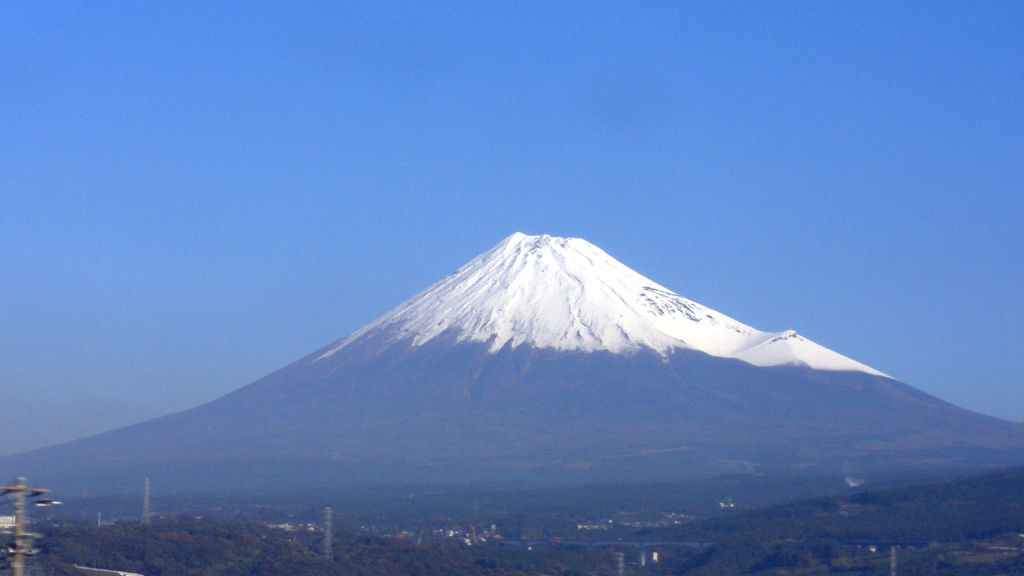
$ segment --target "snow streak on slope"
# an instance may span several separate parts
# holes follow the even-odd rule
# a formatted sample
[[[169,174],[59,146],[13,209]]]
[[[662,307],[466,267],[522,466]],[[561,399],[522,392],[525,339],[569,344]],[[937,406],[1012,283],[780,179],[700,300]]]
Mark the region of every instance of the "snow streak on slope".
[[[488,343],[491,351],[523,345],[567,351],[631,353],[648,347],[664,355],[673,349],[692,348],[720,357],[736,358],[758,366],[798,364],[817,369],[862,371],[885,376],[877,371],[809,341],[791,331],[776,333],[761,332],[668,290],[627,267],[585,240],[516,233],[389,313],[333,345],[319,359],[327,357],[369,333],[384,337],[383,345],[405,341],[417,346],[448,332],[459,340]]]

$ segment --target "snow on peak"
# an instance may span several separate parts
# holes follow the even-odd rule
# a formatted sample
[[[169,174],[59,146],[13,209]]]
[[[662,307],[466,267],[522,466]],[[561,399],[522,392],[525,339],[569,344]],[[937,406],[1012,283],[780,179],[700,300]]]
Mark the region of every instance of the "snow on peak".
[[[666,355],[671,349],[692,348],[720,357],[736,358],[758,366],[799,364],[818,369],[862,371],[879,375],[883,374],[790,332],[772,333],[759,331],[683,297],[642,276],[583,239],[525,235],[517,232],[385,315],[329,347],[318,359],[329,356],[367,334],[386,335],[385,344],[407,340],[417,347],[447,332],[460,341],[487,342],[491,351],[523,345],[569,351],[629,353],[648,348]]]

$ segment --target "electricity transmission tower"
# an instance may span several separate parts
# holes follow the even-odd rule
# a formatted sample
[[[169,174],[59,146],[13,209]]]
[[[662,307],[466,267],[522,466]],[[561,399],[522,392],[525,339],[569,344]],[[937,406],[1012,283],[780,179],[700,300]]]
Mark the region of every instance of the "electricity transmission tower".
[[[143,507],[141,521],[142,524],[147,526],[151,524],[150,495],[150,480],[146,477],[144,485],[144,490]]]
[[[35,553],[31,546],[34,535],[25,531],[25,505],[26,497],[37,497],[48,492],[48,489],[27,487],[24,478],[17,478],[15,486],[0,486],[0,495],[11,495],[15,510],[14,540],[9,549],[11,556],[12,576],[24,576],[24,557]],[[36,501],[34,505],[41,506],[60,504],[53,500],[46,499]]]
[[[332,545],[332,507],[326,507],[324,511],[324,527],[323,556],[325,560],[333,560]]]

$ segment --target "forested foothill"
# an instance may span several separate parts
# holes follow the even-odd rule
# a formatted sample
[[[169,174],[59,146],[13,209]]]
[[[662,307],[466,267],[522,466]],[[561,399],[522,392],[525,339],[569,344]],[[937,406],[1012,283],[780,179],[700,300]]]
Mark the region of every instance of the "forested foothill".
[[[479,491],[408,494],[405,501],[420,501],[402,513],[397,499],[382,497],[376,504],[390,503],[374,518],[336,506],[332,558],[322,556],[324,533],[318,523],[324,508],[224,507],[157,519],[149,527],[128,519],[100,526],[79,523],[37,524],[41,554],[32,559],[33,574],[74,574],[74,564],[136,572],[147,576],[338,575],[412,574],[419,575],[616,575],[620,553],[625,573],[658,575],[785,574],[889,574],[894,555],[899,574],[988,575],[1024,573],[1024,469],[971,477],[869,490],[846,490],[813,499],[746,510],[721,501],[715,517],[679,508],[677,496],[666,493],[658,501],[651,486],[590,491],[589,500],[579,493],[552,489],[516,493]]]

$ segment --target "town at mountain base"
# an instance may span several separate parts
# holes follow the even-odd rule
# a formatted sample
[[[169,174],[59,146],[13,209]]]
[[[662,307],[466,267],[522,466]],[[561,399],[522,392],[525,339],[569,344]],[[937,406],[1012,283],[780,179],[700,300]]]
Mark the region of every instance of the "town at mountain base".
[[[66,444],[0,459],[0,470],[100,490],[132,485],[146,475],[173,478],[197,489],[235,487],[261,489],[285,486],[300,476],[306,485],[379,482],[500,483],[650,481],[734,472],[833,473],[985,467],[1024,463],[1024,426],[959,409],[791,332],[761,332],[659,287],[582,240],[516,234],[363,329],[241,389],[195,409]]]

